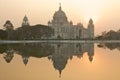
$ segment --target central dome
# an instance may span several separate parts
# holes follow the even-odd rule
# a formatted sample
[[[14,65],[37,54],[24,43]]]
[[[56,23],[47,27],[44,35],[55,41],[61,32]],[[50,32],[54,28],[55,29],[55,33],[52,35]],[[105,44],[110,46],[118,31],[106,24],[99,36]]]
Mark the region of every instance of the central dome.
[[[60,4],[59,10],[55,12],[53,18],[53,22],[62,23],[68,22],[67,17],[64,11],[63,12]]]

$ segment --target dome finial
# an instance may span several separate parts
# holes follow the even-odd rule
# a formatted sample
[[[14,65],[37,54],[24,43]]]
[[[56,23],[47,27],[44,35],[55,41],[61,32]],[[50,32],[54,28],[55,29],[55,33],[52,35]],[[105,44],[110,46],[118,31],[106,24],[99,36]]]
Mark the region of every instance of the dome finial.
[[[61,79],[61,76],[62,70],[59,70],[59,76]]]
[[[61,3],[59,3],[59,10],[62,10],[61,5]]]

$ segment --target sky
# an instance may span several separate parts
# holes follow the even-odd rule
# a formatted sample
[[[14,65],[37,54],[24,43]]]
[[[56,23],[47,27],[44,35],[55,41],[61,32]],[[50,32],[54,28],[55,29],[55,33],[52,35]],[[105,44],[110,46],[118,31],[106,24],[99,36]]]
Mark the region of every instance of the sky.
[[[57,11],[59,7],[59,3],[61,3],[62,9],[66,14],[68,18],[69,21],[73,21],[73,24],[76,24],[81,22],[87,29],[87,25],[90,18],[92,18],[94,22],[95,28],[95,35],[101,34],[101,32],[106,31],[112,30],[116,30],[120,29],[120,0],[0,0],[0,28],[3,28],[3,26],[6,20],[10,20],[13,24],[15,28],[20,27],[24,16],[27,15],[28,18],[31,25],[42,24],[47,25],[48,21],[51,20],[52,20],[53,14]]]

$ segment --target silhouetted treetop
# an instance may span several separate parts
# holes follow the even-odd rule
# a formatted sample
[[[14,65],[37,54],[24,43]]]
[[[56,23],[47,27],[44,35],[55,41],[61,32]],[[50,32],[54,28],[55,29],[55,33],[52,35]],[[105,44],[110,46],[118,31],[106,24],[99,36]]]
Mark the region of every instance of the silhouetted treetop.
[[[14,26],[13,28],[13,25],[10,20],[7,20],[3,26],[7,29],[5,30],[13,30]]]
[[[106,31],[102,32],[102,34],[97,37],[97,39],[101,39],[110,40],[120,40],[120,30],[117,31],[111,30],[107,32]]]

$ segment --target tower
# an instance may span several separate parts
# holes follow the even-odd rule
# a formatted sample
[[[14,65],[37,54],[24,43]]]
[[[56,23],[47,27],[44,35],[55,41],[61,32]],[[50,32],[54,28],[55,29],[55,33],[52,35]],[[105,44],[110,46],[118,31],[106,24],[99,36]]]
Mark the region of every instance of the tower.
[[[30,25],[28,19],[26,15],[25,15],[24,19],[23,17],[22,27],[27,26],[29,26]]]
[[[91,18],[89,21],[88,27],[88,31],[89,39],[94,39],[94,27],[93,20]]]

